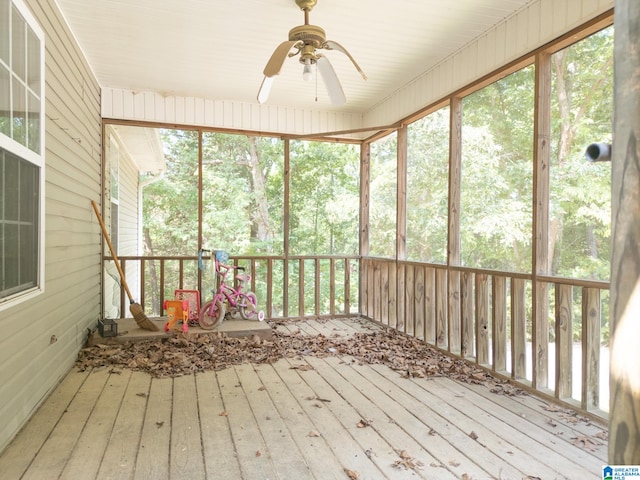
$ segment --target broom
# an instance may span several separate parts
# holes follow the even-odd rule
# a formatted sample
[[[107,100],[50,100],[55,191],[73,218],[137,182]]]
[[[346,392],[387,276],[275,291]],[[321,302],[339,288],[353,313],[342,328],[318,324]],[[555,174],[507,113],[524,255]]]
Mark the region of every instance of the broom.
[[[130,302],[130,311],[138,326],[143,329],[151,331],[158,331],[159,329],[145,314],[141,305],[134,302],[133,298],[126,281],[125,276],[111,242],[104,223],[99,212],[98,207],[95,201],[91,200],[92,205],[101,227],[103,234],[108,245],[113,259],[120,276],[121,280]]]

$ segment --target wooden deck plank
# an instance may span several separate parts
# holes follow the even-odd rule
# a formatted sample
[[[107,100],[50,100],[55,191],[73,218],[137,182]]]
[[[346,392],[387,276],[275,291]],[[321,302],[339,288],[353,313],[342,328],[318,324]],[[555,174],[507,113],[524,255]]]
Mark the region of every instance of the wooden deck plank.
[[[272,365],[259,365],[255,370],[268,393],[278,414],[288,429],[292,437],[295,441],[310,470],[313,477],[319,480],[330,479],[345,479],[342,467],[328,443],[332,439],[327,439],[320,435],[319,428],[311,417],[305,415],[300,403],[305,400],[293,395],[284,381],[280,377]],[[296,381],[301,384],[302,379]]]
[[[352,385],[362,392],[367,392],[367,397],[388,417],[387,421],[395,423],[409,436],[416,442],[415,450],[422,449],[429,455],[423,462],[431,467],[432,460],[437,469],[436,473],[446,478],[447,472],[461,478],[465,474],[472,478],[488,478],[488,470],[486,465],[485,455],[478,455],[480,461],[465,457],[469,449],[477,449],[477,445],[465,434],[454,430],[456,444],[441,434],[450,428],[447,419],[432,416],[427,408],[423,413],[416,407],[420,404],[414,399],[408,397],[404,403],[402,398],[396,398],[396,393],[384,379],[380,378],[372,371],[371,382],[362,376],[371,367],[365,366],[361,367],[348,363],[339,364],[338,358],[327,358],[327,362],[334,365],[337,371]],[[384,388],[378,388],[379,383],[385,384]],[[391,375],[398,375],[394,371]]]
[[[93,370],[87,379],[82,385],[45,443],[36,455],[22,479],[27,480],[40,480],[44,478],[57,478],[61,473],[74,448],[81,433],[110,375],[108,368]]]
[[[460,421],[456,423],[455,409],[448,403],[457,399],[442,398],[425,392],[410,382],[402,383],[407,380],[383,366],[375,365],[371,368],[381,375],[373,380],[381,391],[393,393],[389,398],[409,412],[420,412],[398,420],[416,438],[421,439],[421,443],[427,447],[434,442],[419,436],[425,432],[430,432],[432,437],[443,439],[442,444],[444,449],[450,449],[447,456],[438,456],[443,463],[453,463],[467,471],[480,468],[486,473],[471,473],[472,477],[484,478],[488,475],[498,478],[521,478],[527,475],[516,466],[506,462],[503,456],[490,450],[483,448],[473,437],[477,434],[476,425],[471,421]],[[428,407],[423,411],[419,408],[420,403]],[[400,410],[393,415],[400,419]],[[439,381],[435,377],[428,384]],[[389,408],[393,408],[394,402],[389,402]],[[419,425],[417,418],[424,426]]]
[[[196,374],[196,385],[198,393],[198,407],[200,418],[203,447],[203,453],[207,478],[231,478],[238,479],[242,477],[229,424],[221,394],[216,373],[212,371]]]
[[[89,376],[90,371],[80,372],[73,368],[35,413],[32,418],[9,445],[5,449],[0,456],[0,479],[20,478],[54,429],[76,395],[78,391]]]
[[[360,427],[366,443],[372,436],[369,430],[376,432],[384,449],[373,449],[372,455],[375,460],[380,460],[380,467],[390,477],[403,478],[402,474],[424,478],[452,479],[459,478],[421,446],[416,447],[416,440],[400,427],[395,416],[379,407],[375,401],[367,396],[367,391],[352,383],[351,379],[341,375],[350,369],[344,366],[334,357],[325,360],[309,357],[308,361],[331,388],[335,389],[339,396],[348,400],[348,408],[342,407],[345,412],[342,416],[353,419],[360,419],[366,422],[365,427]],[[401,459],[399,455],[402,450],[421,464],[414,470],[399,468],[388,468]],[[337,406],[332,403],[327,405],[331,410]]]
[[[173,405],[173,378],[167,378],[152,379],[149,394],[148,402],[141,434],[140,447],[137,458],[134,476],[134,480],[144,480],[148,479],[161,480],[169,479],[169,460],[170,442],[172,429],[171,416]]]
[[[606,442],[607,430],[605,426],[597,424],[567,409],[553,405],[533,395],[518,395],[503,400],[508,404],[508,409],[549,432],[566,440],[574,437],[587,436],[604,439],[600,445],[593,445],[592,455],[601,459],[604,464],[608,454]],[[481,385],[470,384],[465,386],[475,391],[481,395],[488,397],[490,401],[500,401],[495,399],[493,394]]]
[[[134,371],[131,375],[110,436],[98,474],[98,478],[132,478],[135,467],[140,442],[142,427],[147,404],[151,378],[148,374]]]
[[[544,458],[547,465],[556,469],[559,474],[566,474],[572,471],[572,475],[587,479],[602,467],[603,462],[570,443],[572,439],[559,436],[540,428],[535,428],[528,419],[514,413],[504,406],[504,397],[500,395],[494,395],[498,398],[491,399],[476,393],[465,385],[444,378],[442,382],[438,382],[436,388],[441,389],[443,395],[454,397],[461,409],[470,409],[475,406],[481,409],[486,413],[476,416],[479,422],[485,419],[484,423],[492,426],[502,439],[513,444],[525,445],[529,454],[534,455],[538,458]],[[434,384],[424,385],[434,392]],[[532,441],[521,441],[522,434]],[[507,428],[495,428],[501,423],[505,424]]]
[[[173,402],[171,426],[170,455],[170,478],[187,478],[191,480],[206,479],[202,446],[198,405],[198,394],[196,386],[195,375],[187,375],[174,378],[173,387]]]
[[[218,380],[225,410],[221,413],[227,417],[232,437],[238,457],[243,479],[268,479],[277,478],[277,469],[272,461],[265,441],[254,417],[235,370],[230,368],[217,372]]]
[[[367,456],[365,450],[368,446],[363,448],[353,437],[352,432],[343,425],[330,409],[326,408],[322,405],[325,401],[313,400],[317,398],[329,399],[324,396],[329,396],[328,388],[322,384],[308,384],[314,378],[313,371],[302,371],[298,368],[291,368],[309,364],[305,362],[287,360],[273,365],[276,370],[296,398],[300,399],[300,404],[306,415],[313,419],[321,436],[329,441],[332,448],[342,467],[359,473],[361,479],[374,479],[385,478],[383,474]],[[354,418],[351,423],[354,427],[357,423],[358,419]],[[301,377],[304,381],[300,381]]]
[[[131,376],[131,371],[124,371],[120,374],[110,376],[90,415],[74,449],[64,469],[60,478],[72,480],[80,478],[95,478],[100,467],[102,457],[93,453],[104,452],[107,446],[115,420]]]
[[[518,468],[526,468],[524,475],[543,478],[599,478],[602,464],[596,461],[595,468],[585,469],[556,452],[557,439],[554,434],[542,435],[541,430],[532,433],[535,428],[529,421],[517,422],[522,429],[519,433],[514,427],[503,420],[502,413],[513,422],[518,415],[509,415],[496,403],[487,411],[478,410],[475,402],[482,403],[481,399],[475,396],[467,399],[468,393],[460,393],[466,386],[445,378],[433,380],[417,379],[406,381],[387,369],[373,366],[376,371],[419,401],[426,402],[430,396],[436,396],[444,403],[449,403],[447,410],[450,422],[464,429],[472,429],[477,436],[477,442],[503,459],[504,465],[508,463]],[[566,455],[580,455],[578,448],[565,451]],[[494,471],[492,475],[505,474],[504,470],[500,472]],[[455,390],[447,388],[455,383]],[[504,397],[497,396],[496,402]]]
[[[267,452],[275,465],[277,465],[278,475],[283,478],[293,478],[303,480],[312,478],[310,470],[303,458],[302,453],[293,439],[283,420],[279,415],[264,385],[254,370],[254,365],[244,364],[234,368],[262,435],[267,446]]]

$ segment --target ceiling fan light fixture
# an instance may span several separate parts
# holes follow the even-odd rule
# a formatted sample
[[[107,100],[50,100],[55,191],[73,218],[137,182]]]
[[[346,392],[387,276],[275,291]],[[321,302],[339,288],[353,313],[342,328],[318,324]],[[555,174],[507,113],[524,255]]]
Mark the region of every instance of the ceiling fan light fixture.
[[[313,73],[311,61],[312,60],[308,59],[305,62],[303,69],[303,73],[302,76],[304,81],[308,82],[312,80],[313,78]]]

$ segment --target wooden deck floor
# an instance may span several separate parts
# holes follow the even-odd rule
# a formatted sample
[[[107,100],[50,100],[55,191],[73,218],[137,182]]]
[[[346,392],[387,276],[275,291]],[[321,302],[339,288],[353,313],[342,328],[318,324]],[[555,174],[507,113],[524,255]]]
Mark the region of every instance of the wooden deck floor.
[[[441,479],[599,479],[606,460],[606,429],[531,396],[499,396],[484,386],[460,383],[446,378],[407,379],[383,365],[361,365],[349,358],[308,356],[261,365],[244,364],[219,371],[158,380],[145,373],[102,368],[84,372],[72,371],[0,456],[0,478],[5,479],[228,479]],[[334,320],[322,323],[309,321],[278,328],[346,335],[366,327],[355,321]]]

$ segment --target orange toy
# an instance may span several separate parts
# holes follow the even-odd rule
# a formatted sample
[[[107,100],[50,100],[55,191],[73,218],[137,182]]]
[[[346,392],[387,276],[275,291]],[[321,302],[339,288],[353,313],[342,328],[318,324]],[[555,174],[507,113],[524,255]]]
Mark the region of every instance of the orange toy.
[[[167,321],[164,327],[165,332],[168,332],[169,330],[174,328],[176,323],[182,322],[182,331],[186,333],[188,331],[189,311],[189,302],[185,300],[165,300],[163,307],[167,312]]]

